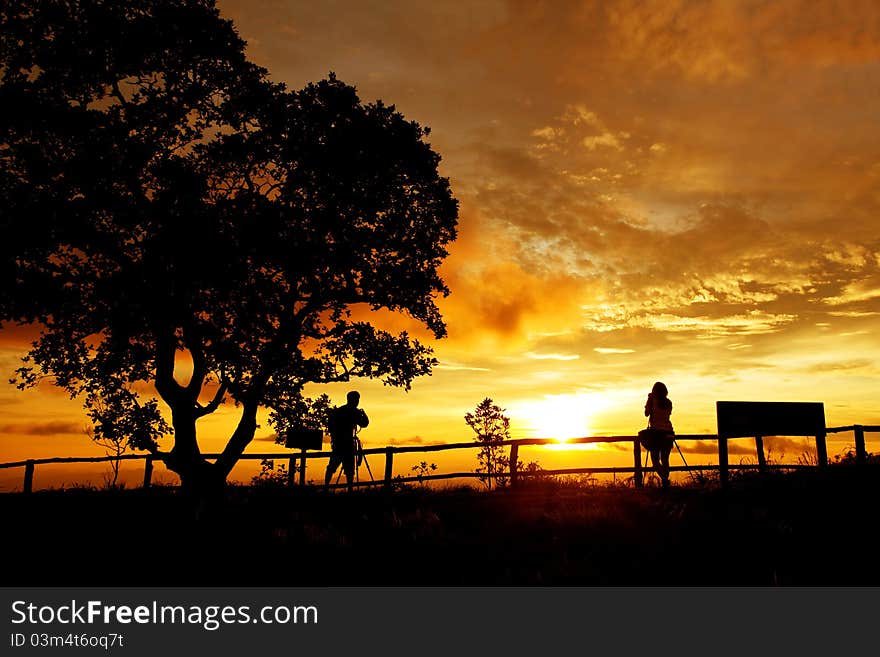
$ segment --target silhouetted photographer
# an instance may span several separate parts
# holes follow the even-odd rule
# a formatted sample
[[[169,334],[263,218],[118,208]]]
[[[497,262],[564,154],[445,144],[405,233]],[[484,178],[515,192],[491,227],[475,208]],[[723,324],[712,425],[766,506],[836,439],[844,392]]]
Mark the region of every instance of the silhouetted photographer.
[[[667,387],[661,382],[656,382],[648,395],[645,406],[644,413],[649,420],[648,428],[639,432],[640,443],[649,452],[652,466],[659,475],[664,488],[669,487],[669,458],[674,442],[674,431],[670,418],[672,411],[672,403],[668,396]]]
[[[336,470],[341,465],[350,492],[353,488],[353,480],[356,468],[360,463],[360,442],[357,436],[359,429],[368,426],[369,420],[364,410],[358,407],[361,395],[356,391],[352,391],[347,394],[347,404],[331,409],[328,418],[328,426],[331,438],[331,454],[325,475],[325,487],[328,487]]]

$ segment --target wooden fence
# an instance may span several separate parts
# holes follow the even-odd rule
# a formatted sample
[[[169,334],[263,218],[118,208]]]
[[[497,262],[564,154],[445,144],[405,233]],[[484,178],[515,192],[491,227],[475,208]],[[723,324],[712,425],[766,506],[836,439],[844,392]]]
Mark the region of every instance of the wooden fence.
[[[522,478],[538,475],[546,476],[582,474],[632,474],[634,487],[643,487],[645,467],[642,463],[641,447],[637,435],[571,438],[565,441],[566,445],[628,442],[632,443],[633,467],[580,467],[529,472],[516,467],[519,457],[519,448],[523,446],[556,445],[561,443],[555,439],[513,439],[498,443],[510,447],[509,460],[511,469],[496,473],[456,472],[403,477],[393,475],[394,454],[423,453],[467,449],[481,449],[481,444],[474,441],[431,445],[389,446],[361,450],[365,456],[384,454],[384,472],[382,478],[356,481],[353,486],[383,486],[389,489],[396,484],[442,480],[492,477],[509,479],[513,486]],[[763,437],[754,437],[757,460],[756,464],[726,464],[727,450],[720,447],[721,442],[716,434],[697,435],[682,434],[675,436],[677,442],[705,441],[709,440],[719,442],[719,465],[671,466],[670,471],[717,471],[753,469],[794,469],[827,466],[827,454],[824,435],[817,436],[817,466],[802,464],[768,464],[763,453]],[[151,485],[154,462],[160,457],[139,454],[133,455],[94,457],[59,457],[0,463],[0,469],[24,467],[23,493],[32,493],[34,472],[37,465],[67,463],[97,463],[118,460],[144,460],[143,488]],[[296,453],[245,453],[240,460],[288,460],[289,485],[294,485],[298,473],[299,485],[304,485],[307,459],[330,458],[330,451],[308,451],[304,449]],[[880,432],[880,426],[851,425],[826,428],[825,433],[853,432],[856,464],[866,463],[867,458],[865,433]],[[205,458],[216,458],[220,454],[204,454]]]

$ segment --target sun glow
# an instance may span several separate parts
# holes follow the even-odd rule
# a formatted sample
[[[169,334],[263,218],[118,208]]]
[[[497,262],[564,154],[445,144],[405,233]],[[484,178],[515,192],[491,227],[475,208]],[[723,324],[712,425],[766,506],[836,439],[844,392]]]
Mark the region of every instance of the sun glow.
[[[596,413],[610,406],[610,402],[600,394],[585,394],[549,395],[540,400],[526,403],[511,411],[524,420],[532,437],[539,438],[552,438],[559,441],[557,448],[580,448],[587,449],[595,445],[566,444],[571,438],[592,436],[591,421]]]

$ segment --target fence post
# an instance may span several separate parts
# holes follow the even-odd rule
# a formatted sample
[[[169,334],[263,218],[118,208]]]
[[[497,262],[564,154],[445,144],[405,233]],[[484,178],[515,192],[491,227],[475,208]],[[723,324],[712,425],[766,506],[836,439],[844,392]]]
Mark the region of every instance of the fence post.
[[[763,445],[763,436],[755,436],[755,440],[757,456],[758,462],[759,472],[764,473],[766,470],[766,460]]]
[[[856,463],[865,463],[867,456],[864,429],[863,425],[855,425],[854,428],[856,455]]]
[[[634,486],[637,488],[641,488],[643,484],[643,478],[641,460],[641,444],[637,436],[634,441],[633,453],[634,459],[634,476],[633,474]]]
[[[817,461],[819,467],[826,467],[828,462],[826,440],[826,435],[824,431],[816,435]]]
[[[385,490],[390,490],[392,481],[393,467],[393,456],[394,450],[393,446],[387,446],[385,450],[385,462],[384,485]]]
[[[518,463],[518,444],[514,442],[511,446],[509,461],[511,484],[511,488],[515,487],[517,483]]]
[[[729,476],[728,457],[728,450],[727,437],[719,435],[718,439],[719,465],[719,479],[722,486],[727,486]]]
[[[149,454],[145,459],[145,465],[143,481],[143,488],[150,488],[153,469],[153,457]]]
[[[35,465],[33,460],[27,460],[25,467],[24,482],[23,493],[31,493],[33,485],[33,478]]]
[[[303,486],[305,485],[306,466],[306,448],[302,447],[300,456],[299,473],[300,485]]]
[[[292,487],[295,482],[295,475],[297,471],[297,456],[289,456],[288,462],[287,483],[288,487]]]

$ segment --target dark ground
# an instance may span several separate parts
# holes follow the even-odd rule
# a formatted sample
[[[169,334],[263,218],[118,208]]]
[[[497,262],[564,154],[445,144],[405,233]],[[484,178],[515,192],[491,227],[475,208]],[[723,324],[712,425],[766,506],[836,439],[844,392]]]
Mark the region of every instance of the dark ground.
[[[879,585],[880,569],[874,537],[880,499],[880,471],[875,467],[835,466],[822,473],[808,472],[739,477],[724,491],[715,484],[670,489],[588,486],[548,482],[488,493],[464,488],[433,491],[415,488],[383,492],[324,493],[316,489],[287,489],[279,486],[233,487],[216,517],[198,522],[175,489],[103,491],[79,489],[0,495],[0,510],[5,524],[6,586],[477,586],[500,585],[672,586]]]

